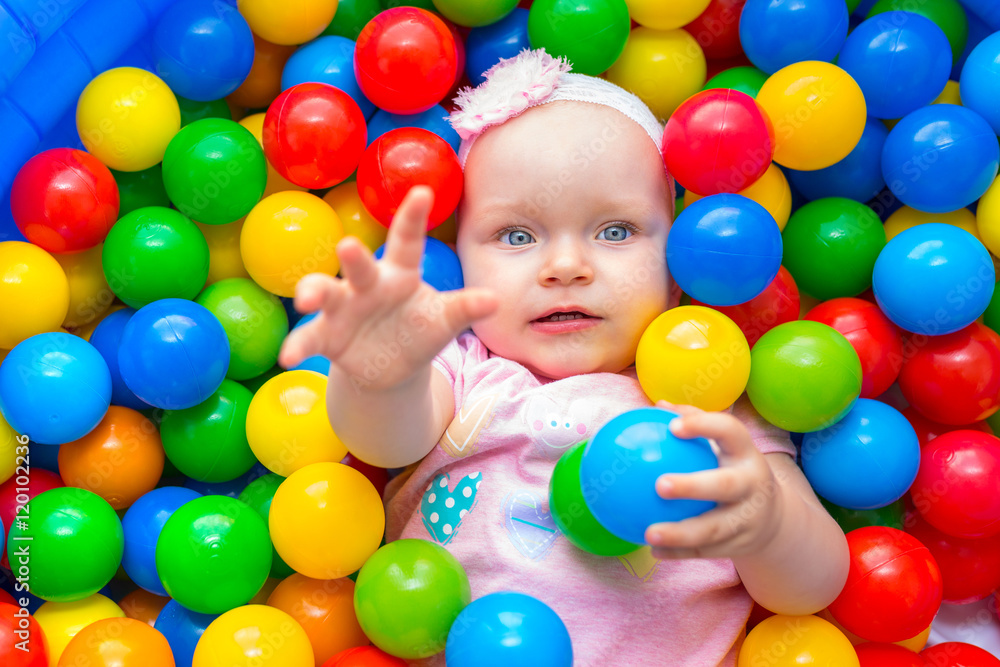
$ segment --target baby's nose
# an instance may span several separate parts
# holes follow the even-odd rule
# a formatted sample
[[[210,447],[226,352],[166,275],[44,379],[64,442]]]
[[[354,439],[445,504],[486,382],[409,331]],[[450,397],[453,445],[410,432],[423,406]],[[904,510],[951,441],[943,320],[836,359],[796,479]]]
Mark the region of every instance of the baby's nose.
[[[593,268],[583,253],[573,249],[563,249],[558,252],[554,252],[544,267],[539,277],[542,284],[552,285],[587,284],[593,281],[594,275]]]

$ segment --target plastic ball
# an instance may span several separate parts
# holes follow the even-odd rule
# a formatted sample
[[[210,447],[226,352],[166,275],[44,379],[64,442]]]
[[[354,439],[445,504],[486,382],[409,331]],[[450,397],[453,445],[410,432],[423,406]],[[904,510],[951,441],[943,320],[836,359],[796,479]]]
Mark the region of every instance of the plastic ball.
[[[180,110],[174,94],[163,80],[146,70],[130,67],[121,67],[105,71],[93,78],[80,95],[76,112],[76,122],[79,135],[87,151],[111,169],[130,172],[148,169],[162,161],[168,144],[180,128]]]
[[[774,425],[791,432],[804,433],[824,429],[834,424],[846,415],[860,394],[862,383],[862,368],[857,354],[847,339],[835,329],[824,324],[801,320],[778,325],[762,336],[751,351],[751,370],[747,388],[748,397],[759,414]]]
[[[269,521],[270,509],[274,494],[285,478],[273,473],[268,473],[250,482],[238,495],[238,499],[248,505],[262,517],[265,522]],[[272,546],[272,564],[270,577],[281,580],[289,576],[294,572]]]
[[[322,35],[336,35],[345,37],[355,41],[363,27],[383,9],[381,0],[340,0],[333,20],[323,31]]]
[[[775,615],[761,621],[747,636],[739,652],[737,667],[753,667],[762,663],[782,667],[830,664],[839,667],[859,667],[858,659],[849,639],[831,623],[816,616],[793,616]]]
[[[461,611],[472,600],[469,580],[459,561],[442,546],[421,539],[400,539],[383,546],[369,558],[358,574],[355,591],[355,609],[361,628],[374,645],[391,654],[408,660],[432,656],[444,649],[449,629]]]
[[[554,57],[566,57],[572,65],[574,72],[596,76],[609,69],[622,53],[629,38],[630,24],[629,7],[624,0],[535,0],[529,10],[528,31],[531,48],[543,48]]]
[[[969,55],[961,72],[960,89],[962,105],[978,113],[988,122],[995,132],[1000,132],[1000,115],[994,102],[1000,88],[1000,35],[994,33],[978,44]]]
[[[123,533],[121,523],[111,506],[96,494],[83,489],[63,487],[43,492],[29,501],[25,514],[27,521],[14,523],[10,528],[7,540],[8,554],[13,555],[22,541],[31,540],[30,573],[31,592],[46,600],[64,602],[81,600],[97,592],[112,579],[122,559],[123,547]]]
[[[683,26],[685,30],[694,36],[705,53],[706,57],[715,61],[744,56],[739,34],[739,19],[747,0],[711,0],[706,8],[693,20]]]
[[[772,74],[761,88],[756,100],[771,120],[775,131],[774,161],[786,167],[801,170],[818,170],[832,165],[846,158],[857,145],[863,134],[867,119],[864,94],[852,77],[841,68],[825,62],[808,61],[791,64]]]
[[[529,10],[520,8],[516,8],[501,20],[482,27],[474,28],[470,31],[465,44],[466,52],[466,66],[465,71],[471,83],[477,85],[485,81],[485,72],[501,60],[516,57],[518,53],[524,49],[530,49],[528,37],[528,22]]]
[[[930,213],[919,211],[908,206],[902,206],[888,217],[884,224],[887,240],[891,240],[904,231],[918,225],[936,222],[952,225],[964,230],[985,244],[987,240],[981,237],[976,215],[967,208],[962,208],[955,211],[944,213]],[[977,210],[982,211],[982,199]],[[987,233],[986,238],[990,237]]]
[[[761,294],[747,302],[733,306],[714,306],[713,308],[732,320],[739,327],[751,349],[763,334],[780,324],[797,320],[800,313],[800,299],[798,289],[790,273],[782,266],[774,279]],[[707,305],[692,298],[692,305],[703,306]]]
[[[792,196],[790,187],[782,169],[773,162],[767,169],[762,176],[749,186],[735,193],[756,202],[762,206],[771,214],[778,226],[779,231],[783,230],[789,219],[792,207]],[[684,201],[685,207],[703,198],[693,191],[689,190],[684,193]]]
[[[4,482],[13,477],[17,466],[17,450],[24,447],[22,441],[27,443],[27,438],[21,438],[10,426],[0,413],[0,490]],[[6,542],[0,539],[0,553],[2,553],[2,546]],[[0,524],[5,523],[0,516]]]
[[[860,662],[860,667],[926,667],[926,664],[918,654],[895,644],[867,642],[854,647]]]
[[[290,191],[273,194],[261,201],[246,218],[240,238],[240,247],[245,267],[255,282],[268,291],[279,296],[294,297],[297,281],[308,273],[319,272],[335,276],[341,267],[334,248],[343,236],[343,227],[337,215],[330,206],[318,197],[310,193]]]
[[[260,145],[249,130],[232,121],[216,118],[204,118],[183,128],[171,141],[163,158],[163,178],[166,190],[175,206],[191,219],[208,224],[226,224],[245,216],[261,198],[266,184],[267,173],[265,157]]]
[[[603,426],[588,443],[583,453],[580,475],[587,506],[601,524],[618,538],[640,545],[647,544],[645,536],[648,527],[659,522],[681,520],[699,515],[714,508],[716,504],[711,501],[684,499],[663,499],[655,492],[655,483],[660,475],[670,473],[686,473],[718,468],[718,461],[707,440],[703,438],[681,439],[670,433],[669,424],[677,415],[670,411],[653,408],[643,408],[629,411],[613,419]],[[620,459],[633,462],[622,474],[618,474]]]
[[[379,222],[388,227],[398,207],[409,190],[415,185],[426,185],[432,188],[435,196],[428,220],[428,230],[438,226],[454,212],[461,198],[463,186],[462,169],[456,154],[446,141],[432,132],[419,128],[399,128],[386,133],[373,142],[365,151],[358,166],[357,187],[365,207]]]
[[[975,645],[961,642],[943,642],[922,650],[920,655],[928,666],[939,667],[1000,667],[1000,659],[989,652]]]
[[[118,187],[109,169],[96,158],[83,151],[67,148],[58,148],[41,152],[28,160],[18,172],[11,187],[11,211],[18,228],[30,242],[50,252],[57,253],[77,252],[93,247],[102,241],[118,217],[119,201]]]
[[[830,62],[840,51],[848,32],[848,11],[845,3],[837,0],[807,0],[801,2],[762,0],[748,0],[739,18],[740,39],[744,52],[753,64],[767,73],[774,73],[786,66],[805,61]]]
[[[375,105],[364,96],[356,80],[354,70],[354,60],[355,42],[351,39],[339,36],[323,36],[299,48],[286,63],[282,73],[281,84],[282,91],[299,84],[310,82],[328,84],[346,93],[356,102],[364,117],[370,117],[375,110]]]
[[[904,526],[905,500],[900,500],[880,508],[869,510],[853,510],[841,507],[820,498],[822,504],[839,525],[845,534],[858,528],[870,526],[887,526],[902,530]]]
[[[975,228],[981,241],[994,254],[1000,251],[1000,183],[995,181],[979,201],[976,207]]]
[[[749,66],[738,66],[723,70],[709,79],[702,88],[703,90],[718,89],[733,89],[755,98],[761,88],[769,76],[755,67]]]
[[[356,182],[349,181],[334,188],[323,197],[324,201],[332,207],[342,223],[345,236],[354,236],[360,239],[369,250],[373,252],[385,243],[387,236],[387,229],[371,216],[365,208],[358,192]]]
[[[164,207],[145,207],[127,214],[118,221],[109,233],[102,250],[102,264],[105,278],[109,286],[120,299],[132,308],[138,309],[160,299],[194,299],[202,289],[207,279],[210,257],[208,244],[196,225],[182,213]]]
[[[295,85],[281,93],[266,112],[263,130],[263,146],[268,162],[284,177],[294,184],[313,189],[327,188],[342,182],[355,171],[366,145],[366,131],[365,118],[358,105],[347,92],[324,83],[307,82]]]
[[[867,16],[871,18],[886,12],[899,11],[911,12],[927,18],[934,22],[944,33],[949,41],[953,61],[956,65],[960,65],[960,61],[966,46],[969,32],[969,24],[964,8],[955,0],[924,0],[919,3],[914,3],[909,0],[879,0],[870,9]]]
[[[89,341],[104,359],[108,366],[111,375],[112,385],[111,403],[137,410],[143,410],[151,407],[135,395],[122,380],[119,367],[118,355],[122,333],[130,318],[136,311],[129,308],[123,308],[108,315],[96,326],[90,337]]]
[[[237,107],[256,109],[266,108],[281,92],[281,78],[283,69],[287,61],[296,50],[296,46],[273,44],[254,33],[254,58],[250,73],[241,85],[226,98],[227,102]]]
[[[122,522],[124,534],[124,554],[121,562],[125,572],[131,580],[143,589],[160,596],[167,595],[156,570],[155,555],[156,543],[166,521],[178,508],[201,495],[192,490],[179,487],[166,486],[150,491],[134,502],[124,515]]]
[[[445,23],[433,13],[420,8],[403,6],[387,9],[379,14],[363,28],[357,39],[354,65],[356,78],[365,96],[379,108],[397,114],[419,113],[439,103],[453,86],[456,76],[458,52],[454,36]]]
[[[267,605],[286,612],[302,626],[312,645],[317,665],[321,665],[336,654],[353,647],[368,646],[368,640],[361,630],[354,611],[355,582],[345,578],[330,580],[311,579],[300,574],[293,574],[280,582],[268,598]]]
[[[94,663],[124,667],[174,667],[176,663],[167,640],[158,632],[145,623],[129,618],[111,618],[97,621],[80,630],[67,644],[60,659],[60,664],[72,665]]]
[[[253,35],[247,22],[234,6],[214,3],[210,0],[183,0],[168,7],[155,26],[152,37],[153,56],[157,72],[177,95],[196,101],[210,101],[219,99],[233,92],[246,78],[250,71],[254,58]]]
[[[26,615],[19,605],[0,602],[0,662],[9,667],[48,667],[47,647],[43,632],[37,621],[30,615]]]
[[[271,548],[266,525],[261,517],[242,502],[225,496],[209,495],[189,501],[173,512],[164,524],[156,544],[156,568],[167,594],[189,609],[201,613],[222,613],[247,603],[264,584],[271,566]]]
[[[79,439],[95,428],[109,409],[111,393],[111,377],[106,363],[94,347],[82,339],[67,333],[47,333],[33,336],[14,347],[0,366],[0,410],[11,427],[19,433],[29,434],[34,443],[56,445]]]
[[[223,665],[234,667],[312,667],[316,665],[314,654],[307,635],[300,625],[284,611],[268,606],[252,604],[227,611],[212,622],[204,632],[195,649],[192,663],[193,667],[216,667]]]
[[[952,225],[930,223],[916,226],[899,234],[885,245],[875,264],[873,276],[873,291],[880,308],[898,326],[914,333],[936,336],[955,332],[967,326],[984,313],[991,299],[996,278],[993,262],[986,248],[969,233]]]
[[[289,190],[307,191],[307,188],[290,182],[285,178],[268,161],[266,184],[262,198],[266,198],[272,194]],[[238,123],[250,131],[263,150],[263,130],[266,113],[261,112],[244,117]]]
[[[901,202],[920,210],[935,213],[952,211],[971,204],[984,194],[997,176],[1000,151],[994,131],[982,116],[965,107],[947,104],[934,104],[917,110],[904,117],[890,132],[883,148],[882,161],[883,176],[891,191]]]
[[[238,0],[237,6],[254,34],[272,43],[282,45],[292,45],[305,43],[319,36],[335,16],[338,5],[337,0]]]
[[[675,281],[691,297],[707,304],[727,306],[743,303],[759,295],[776,276],[781,263],[782,250],[781,233],[770,214],[759,204],[739,194],[717,194],[700,200],[685,208],[674,222],[667,248],[668,267]],[[726,262],[718,262],[718,256],[726,256]]]
[[[25,497],[29,500],[46,491],[65,486],[58,474],[37,466],[31,465],[26,475],[13,476],[0,485],[0,522],[8,529],[13,526],[17,515],[26,516],[23,509],[25,503],[18,500],[18,495],[22,496],[19,500],[24,501]],[[23,483],[27,476],[27,484]],[[22,483],[18,483],[19,476]],[[4,552],[1,547],[0,552]]]
[[[119,352],[119,367],[123,381],[139,398],[153,406],[171,410],[178,410],[194,406],[208,399],[225,378],[230,356],[228,341],[221,324],[207,309],[193,302],[180,299],[162,299],[142,308],[131,317],[122,334]]]
[[[70,290],[70,302],[66,318],[63,322],[63,327],[74,328],[77,335],[82,335],[79,329],[91,324],[96,325],[98,319],[108,311],[114,301],[115,296],[105,278],[102,265],[102,247],[96,246],[87,250],[71,254],[58,254],[53,256],[63,269],[66,275]]]
[[[10,350],[22,341],[37,334],[55,331],[67,317],[70,298],[68,279],[62,267],[49,253],[33,244],[19,241],[0,242],[0,310],[6,314],[0,326],[0,349]]]
[[[244,220],[240,220],[226,225],[207,225],[200,223],[195,223],[202,233],[209,248],[209,269],[206,286],[212,285],[220,281],[231,278],[251,278],[244,265],[240,251],[240,241]]]
[[[679,0],[675,2],[666,3],[655,0],[627,0],[628,9],[632,18],[640,25],[659,30],[667,30],[682,27],[695,20],[710,4],[709,0]]]
[[[881,169],[881,159],[883,146],[888,135],[888,130],[883,122],[875,118],[868,118],[861,139],[852,151],[843,159],[828,167],[813,171],[787,170],[788,178],[795,187],[806,199],[816,200],[828,197],[842,197],[865,203],[876,197],[886,186]]]
[[[323,663],[322,667],[407,667],[407,662],[386,653],[374,646],[365,646],[345,650],[331,657],[327,662]]]
[[[170,207],[170,201],[163,184],[161,163],[157,164],[147,169],[133,172],[111,171],[118,187],[120,203],[117,217],[121,217],[139,208],[150,206],[157,206]]]
[[[902,412],[913,426],[922,447],[935,438],[945,433],[957,430],[977,430],[992,435],[993,431],[989,423],[995,422],[995,415],[987,420],[965,425],[946,425],[926,418],[912,407],[908,407]]]
[[[157,617],[169,600],[169,598],[151,593],[143,589],[139,588],[121,598],[120,605],[128,618],[140,621],[152,628]]]
[[[178,96],[178,101],[181,114],[181,123],[182,127],[186,126],[198,120],[206,118],[218,118],[226,120],[232,120],[233,112],[224,99],[216,99],[209,101],[200,101],[192,100]]]
[[[850,532],[847,537],[850,554],[850,566],[846,585],[836,600],[828,606],[835,619],[848,630],[869,641],[896,642],[911,638],[929,625],[941,604],[942,586],[941,573],[929,550],[916,539],[896,529],[885,527],[867,527]]]
[[[941,29],[929,19],[913,12],[888,12],[866,20],[854,30],[844,43],[838,58],[838,65],[854,78],[864,93],[869,116],[876,118],[900,118],[932,102],[943,89],[951,71],[951,54],[949,42]]]
[[[968,539],[951,536],[936,529],[917,513],[913,513],[907,520],[906,530],[929,549],[941,571],[943,587],[943,601],[950,604],[966,604],[986,598],[1000,586],[1000,535],[984,538]]]
[[[84,628],[100,620],[110,618],[124,618],[124,613],[118,605],[103,595],[97,594],[75,602],[46,602],[35,612],[34,617],[44,633],[49,657],[49,666],[57,665],[64,650],[73,637]]]
[[[463,0],[433,0],[434,7],[446,18],[460,26],[473,27],[486,26],[500,21],[513,11],[518,4],[517,0],[484,0],[476,2],[467,2]]]
[[[191,667],[193,657],[197,643],[206,629],[219,616],[207,614],[200,614],[187,609],[174,600],[170,600],[156,618],[154,628],[164,636],[170,645],[177,667]]]
[[[464,281],[461,264],[457,255],[449,246],[433,238],[426,238],[423,256],[421,262],[421,276],[424,281],[439,291],[447,291],[460,289],[464,288]],[[385,251],[384,244],[375,251],[375,259],[382,259]]]
[[[430,109],[418,114],[400,115],[392,114],[379,110],[370,119],[368,125],[368,139],[369,145],[383,135],[392,130],[405,127],[416,127],[430,131],[446,141],[456,153],[460,148],[461,140],[458,134],[451,126],[447,119],[449,113],[442,106],[436,105]]]
[[[632,30],[621,54],[608,69],[606,75],[608,80],[637,95],[658,118],[669,118],[681,103],[700,90],[706,79],[707,69],[704,53],[694,37],[685,30],[675,29],[662,31],[640,26]]]

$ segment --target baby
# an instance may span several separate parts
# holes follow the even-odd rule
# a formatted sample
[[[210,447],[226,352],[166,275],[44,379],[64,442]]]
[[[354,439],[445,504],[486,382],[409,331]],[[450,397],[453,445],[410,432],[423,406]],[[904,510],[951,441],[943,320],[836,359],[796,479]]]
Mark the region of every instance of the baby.
[[[569,73],[567,64],[540,51],[527,51],[492,68],[482,86],[462,92],[451,121],[463,138],[460,155],[466,177],[456,240],[467,288],[441,294],[420,280],[420,265],[432,192],[415,186],[401,204],[390,229],[384,258],[377,263],[359,240],[347,237],[338,246],[343,278],[311,274],[298,283],[295,304],[300,311],[322,313],[287,337],[279,362],[287,368],[316,353],[329,357],[328,412],[334,430],[357,458],[381,467],[408,467],[386,488],[387,539],[420,538],[442,544],[465,566],[474,599],[496,591],[520,591],[537,597],[558,612],[570,632],[576,665],[735,665],[753,598],[776,613],[816,613],[836,598],[847,579],[848,553],[844,533],[822,507],[798,467],[788,434],[762,421],[744,396],[730,411],[717,413],[660,403],[682,415],[671,423],[677,437],[708,437],[718,445],[719,470],[660,477],[655,491],[662,497],[712,499],[719,507],[699,517],[648,527],[647,546],[620,558],[594,556],[575,547],[558,530],[548,508],[548,483],[559,456],[622,412],[651,405],[637,382],[634,364],[638,342],[647,324],[678,301],[667,271],[665,250],[673,214],[674,186],[659,153],[662,127],[640,99],[602,79]],[[443,652],[425,664],[444,664]]]

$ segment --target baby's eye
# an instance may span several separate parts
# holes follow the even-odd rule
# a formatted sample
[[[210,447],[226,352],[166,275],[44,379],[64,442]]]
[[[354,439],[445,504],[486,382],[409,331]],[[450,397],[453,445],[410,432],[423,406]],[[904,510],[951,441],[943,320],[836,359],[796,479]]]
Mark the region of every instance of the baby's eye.
[[[612,225],[600,231],[597,239],[611,241],[623,241],[632,235],[632,231],[623,225]]]
[[[501,233],[500,238],[501,242],[514,246],[521,246],[529,244],[535,241],[531,234],[523,230],[518,230],[508,230]]]

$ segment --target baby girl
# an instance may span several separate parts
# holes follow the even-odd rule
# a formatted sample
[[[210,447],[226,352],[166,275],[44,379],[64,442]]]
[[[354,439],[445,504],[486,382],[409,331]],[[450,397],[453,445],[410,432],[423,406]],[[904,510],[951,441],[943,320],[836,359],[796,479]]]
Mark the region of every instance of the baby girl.
[[[420,538],[442,544],[465,566],[474,599],[496,591],[520,591],[542,600],[558,613],[570,632],[576,665],[735,665],[753,599],[776,613],[809,614],[822,609],[837,597],[847,577],[848,553],[844,533],[822,507],[798,467],[788,434],[762,421],[744,396],[728,412],[708,413],[689,406],[660,405],[681,414],[670,427],[678,437],[707,437],[718,445],[718,470],[660,477],[655,490],[662,497],[716,500],[716,509],[686,521],[650,525],[645,535],[648,545],[620,558],[594,556],[574,547],[558,530],[548,508],[548,483],[559,455],[622,412],[651,405],[637,381],[634,364],[638,340],[649,323],[678,300],[665,267],[675,191],[660,154],[661,124],[637,97],[602,79],[571,73],[567,64],[540,51],[527,51],[492,68],[482,86],[462,92],[451,121],[460,134],[465,187],[458,214],[458,247],[466,288],[440,293],[419,279],[431,189],[415,186],[401,204],[390,229],[384,258],[377,262],[359,240],[347,237],[338,246],[343,278],[311,274],[298,283],[295,304],[300,311],[322,313],[288,337],[279,360],[287,368],[316,353],[329,358],[328,411],[334,430],[356,457],[376,466],[407,469],[386,488],[387,539]],[[426,663],[443,664],[443,652]]]

